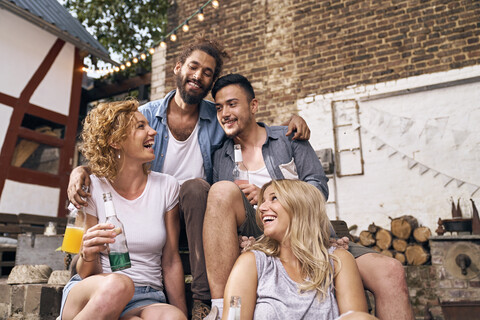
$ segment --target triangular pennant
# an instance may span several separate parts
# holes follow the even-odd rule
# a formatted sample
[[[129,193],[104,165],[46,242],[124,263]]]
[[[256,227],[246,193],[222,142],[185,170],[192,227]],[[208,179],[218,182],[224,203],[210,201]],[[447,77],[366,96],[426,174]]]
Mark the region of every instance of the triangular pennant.
[[[442,117],[438,118],[435,118],[435,122],[437,127],[438,127],[441,137],[443,137],[444,132],[449,119],[448,117]]]
[[[446,187],[450,182],[454,180],[454,179],[448,176],[444,175],[440,176],[442,177],[442,182],[444,187]]]
[[[427,122],[425,126],[424,131],[426,142],[427,143],[429,143],[436,136],[440,134],[439,128]]]
[[[414,123],[411,119],[402,117],[400,119],[400,125],[401,135],[405,134],[412,126]]]
[[[470,196],[473,197],[480,189],[480,187],[476,187],[476,189],[472,192],[471,192]]]
[[[461,187],[465,182],[457,179],[455,179],[455,181],[457,185],[457,187]]]
[[[470,133],[468,131],[458,130],[452,129],[452,132],[454,140],[455,145],[458,146],[462,144],[466,139]]]
[[[436,171],[437,170],[430,169],[430,170],[432,173],[434,178],[436,178],[439,174],[440,176],[440,172]]]
[[[385,145],[385,143],[381,140],[377,138],[375,140],[375,146],[377,150],[381,150]]]
[[[411,169],[417,165],[418,163],[418,162],[410,158],[408,160],[408,168]]]
[[[419,163],[418,166],[419,171],[420,175],[422,175],[426,173],[429,169],[429,168],[424,165]]]
[[[465,183],[464,188],[466,189],[466,193],[470,195],[470,197],[475,193],[477,192],[480,187],[475,185],[473,185],[469,183]]]
[[[380,126],[384,123],[384,115],[379,113],[377,119],[377,125]]]
[[[393,149],[388,153],[388,157],[390,158],[397,154],[397,150],[393,150]]]

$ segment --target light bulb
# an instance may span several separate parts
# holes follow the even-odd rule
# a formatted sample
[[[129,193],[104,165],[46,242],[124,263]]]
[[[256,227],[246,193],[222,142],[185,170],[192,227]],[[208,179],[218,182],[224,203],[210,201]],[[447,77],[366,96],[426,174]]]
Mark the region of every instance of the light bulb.
[[[187,21],[182,27],[182,29],[184,32],[188,32],[189,30],[189,26]]]
[[[160,47],[165,48],[167,47],[167,43],[166,45],[165,41],[161,41],[160,46]]]
[[[131,66],[131,62],[129,61],[126,62],[126,67],[130,67]]]
[[[170,39],[173,43],[174,42],[177,40],[177,37],[175,33],[172,33],[170,37]]]
[[[146,59],[146,54],[144,53],[143,52],[140,56],[141,59],[144,60]]]
[[[119,72],[120,70],[120,68],[119,67],[115,67],[115,72]]]
[[[212,3],[212,5],[215,9],[219,7],[219,1],[215,0],[213,0]]]
[[[132,61],[134,64],[138,63],[138,58],[134,57],[132,60]]]
[[[203,9],[201,10],[199,11],[201,12],[199,12],[197,17],[198,21],[202,22],[203,20],[204,22],[205,17],[203,13]]]
[[[152,56],[154,54],[155,50],[153,47],[149,49],[149,52]]]
[[[125,65],[122,64],[120,67],[121,70],[124,70],[126,68]]]

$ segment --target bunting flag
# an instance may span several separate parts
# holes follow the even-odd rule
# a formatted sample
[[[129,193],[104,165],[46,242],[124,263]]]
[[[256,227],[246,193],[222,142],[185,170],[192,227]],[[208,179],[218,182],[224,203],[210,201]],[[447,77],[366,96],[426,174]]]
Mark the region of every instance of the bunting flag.
[[[426,165],[421,163],[414,159],[409,157],[396,149],[381,139],[376,136],[371,130],[360,125],[362,132],[368,133],[374,144],[377,150],[386,150],[389,158],[391,158],[396,155],[400,155],[402,159],[407,160],[407,165],[408,169],[412,170],[413,168],[417,167],[420,175],[424,175],[428,171],[432,172],[433,178],[440,178],[443,186],[446,187],[454,181],[457,188],[464,188],[471,197],[480,192],[480,186],[449,176],[429,167]],[[435,130],[442,131],[438,126]]]
[[[419,163],[418,166],[420,175],[422,175],[426,173],[426,172],[430,170],[429,169],[428,167],[424,165]]]

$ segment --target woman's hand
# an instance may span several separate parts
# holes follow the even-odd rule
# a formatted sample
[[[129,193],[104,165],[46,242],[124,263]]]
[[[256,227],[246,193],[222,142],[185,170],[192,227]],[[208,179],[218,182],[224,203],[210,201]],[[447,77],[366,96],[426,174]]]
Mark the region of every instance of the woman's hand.
[[[82,245],[81,256],[84,261],[89,262],[96,260],[100,252],[104,251],[109,243],[114,243],[117,232],[112,228],[116,227],[112,224],[106,223],[101,223],[93,226],[86,231],[83,236],[83,241]]]
[[[257,241],[256,240],[254,237],[250,236],[250,237],[239,235],[238,237],[239,245],[241,252],[244,252]]]

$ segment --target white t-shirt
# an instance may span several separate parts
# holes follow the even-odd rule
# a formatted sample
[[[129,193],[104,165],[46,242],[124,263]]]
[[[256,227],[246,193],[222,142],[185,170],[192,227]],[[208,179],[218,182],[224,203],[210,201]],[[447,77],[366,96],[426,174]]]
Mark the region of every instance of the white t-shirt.
[[[178,180],[180,184],[187,180],[195,178],[201,178],[206,179],[203,163],[203,159],[198,139],[198,121],[193,131],[186,141],[178,141],[172,134],[168,127],[169,135],[169,139],[162,172],[173,176]]]
[[[253,184],[260,188],[262,188],[263,185],[272,180],[270,175],[265,165],[264,167],[258,170],[254,171],[250,171],[248,172],[249,182],[251,184]]]
[[[118,219],[123,223],[132,267],[124,270],[117,271],[130,277],[136,286],[150,286],[159,290],[163,290],[161,261],[163,248],[166,241],[166,231],[164,217],[165,213],[174,208],[178,204],[179,184],[175,178],[162,173],[150,172],[144,191],[139,197],[133,200],[127,200],[117,193],[106,179],[91,175],[91,192],[92,196],[88,198],[88,205],[85,209],[86,213],[97,217],[100,223],[104,223],[106,219],[103,197],[103,193],[111,192]],[[101,262],[104,273],[111,273],[109,260],[106,252],[101,252]]]

